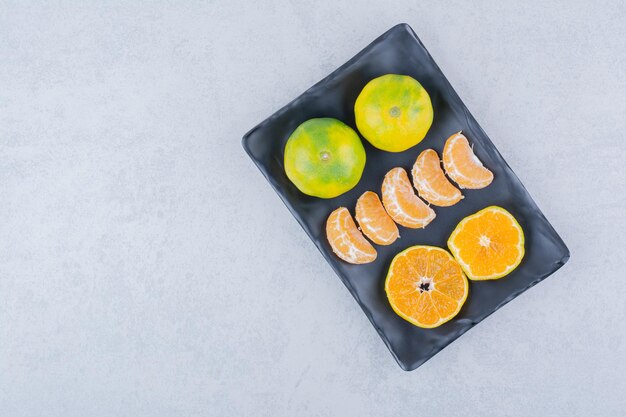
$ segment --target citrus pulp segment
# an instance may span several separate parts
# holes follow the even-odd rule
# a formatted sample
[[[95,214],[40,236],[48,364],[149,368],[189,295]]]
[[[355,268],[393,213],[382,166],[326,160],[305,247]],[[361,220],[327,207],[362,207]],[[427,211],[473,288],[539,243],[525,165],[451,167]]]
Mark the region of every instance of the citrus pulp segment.
[[[371,191],[367,191],[357,200],[356,209],[356,219],[362,232],[371,240],[375,243],[381,245],[391,245],[399,236],[399,232],[396,224],[386,212],[377,194]]]
[[[486,187],[492,182],[494,177],[492,172],[486,168],[474,153],[466,137],[460,132],[450,136],[445,143],[443,154],[443,162],[446,174],[462,188],[473,189],[478,189]]]
[[[382,187],[383,205],[387,212],[396,223],[409,228],[424,228],[434,219],[436,215],[434,211],[416,195],[406,172],[403,168],[397,167],[389,171],[385,176]]]
[[[373,262],[377,256],[377,252],[373,247],[365,238],[358,229],[347,208],[341,207],[332,212],[329,216],[326,223],[326,232],[328,241],[336,255],[348,263],[357,264],[361,264]]]
[[[450,206],[455,204],[463,198],[462,194],[445,176],[437,152],[432,149],[428,149],[421,152],[413,166],[412,173],[413,183],[418,192],[419,196],[433,205],[442,206]]]

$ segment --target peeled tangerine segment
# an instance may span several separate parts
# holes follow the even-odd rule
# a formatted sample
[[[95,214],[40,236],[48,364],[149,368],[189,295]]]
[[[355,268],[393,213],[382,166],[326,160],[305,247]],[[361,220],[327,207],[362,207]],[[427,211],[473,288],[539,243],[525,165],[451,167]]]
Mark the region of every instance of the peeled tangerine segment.
[[[377,194],[371,191],[367,191],[357,200],[356,209],[356,219],[362,232],[371,240],[375,243],[381,245],[391,245],[399,236],[399,232],[396,224],[387,213],[384,208],[380,199]]]
[[[389,171],[385,176],[382,187],[383,204],[387,212],[395,222],[408,228],[424,228],[434,219],[436,215],[434,211],[416,195],[406,172],[403,168],[397,167]]]
[[[358,229],[347,208],[341,207],[332,212],[327,220],[326,227],[327,238],[335,254],[343,260],[349,263],[356,264],[363,264],[372,262],[377,258],[377,253],[373,246],[368,242]]]
[[[460,132],[449,137],[445,144],[443,154],[443,162],[446,174],[462,188],[473,189],[479,189],[488,186],[493,180],[493,173],[488,169],[484,167],[482,163],[475,155],[466,137]]]
[[[413,183],[418,192],[419,196],[434,205],[444,207],[454,205],[463,198],[462,194],[446,177],[441,166],[440,160],[437,152],[432,149],[425,149],[418,157],[412,169]]]

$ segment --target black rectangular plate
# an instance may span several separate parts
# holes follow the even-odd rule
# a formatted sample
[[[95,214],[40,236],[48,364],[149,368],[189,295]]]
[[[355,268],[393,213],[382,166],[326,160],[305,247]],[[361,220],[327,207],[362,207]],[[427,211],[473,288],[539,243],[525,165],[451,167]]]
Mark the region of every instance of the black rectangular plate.
[[[569,251],[562,240],[543,215],[522,184],[465,106],[412,29],[405,23],[391,29],[338,69],[246,134],[243,139],[244,148],[357,301],[403,370],[415,369],[476,324],[521,293],[547,277],[563,265],[569,257]],[[388,153],[376,149],[363,140],[367,155],[366,166],[361,180],[354,189],[336,198],[326,200],[303,195],[286,177],[283,165],[283,150],[289,136],[299,124],[311,118],[336,117],[356,130],[353,107],[358,94],[369,80],[387,73],[410,75],[421,83],[430,94],[434,110],[434,122],[425,139],[418,145],[402,153]],[[447,237],[462,218],[490,205],[499,205],[510,211],[524,228],[526,240],[526,254],[520,266],[504,279],[471,283],[468,299],[459,314],[451,321],[435,329],[422,329],[412,325],[395,314],[389,304],[384,291],[384,279],[393,256],[411,245],[424,244],[446,248]],[[341,206],[349,207],[353,214],[356,201],[363,192],[370,190],[380,192],[383,177],[388,170],[397,166],[410,170],[418,154],[424,149],[433,148],[441,154],[445,141],[450,135],[459,131],[464,131],[480,160],[494,173],[495,179],[491,185],[481,190],[462,190],[465,198],[450,208],[435,208],[437,217],[427,228],[416,230],[400,227],[401,238],[389,246],[376,246],[378,257],[374,263],[363,265],[352,265],[342,261],[334,255],[325,237],[325,222],[331,211]]]

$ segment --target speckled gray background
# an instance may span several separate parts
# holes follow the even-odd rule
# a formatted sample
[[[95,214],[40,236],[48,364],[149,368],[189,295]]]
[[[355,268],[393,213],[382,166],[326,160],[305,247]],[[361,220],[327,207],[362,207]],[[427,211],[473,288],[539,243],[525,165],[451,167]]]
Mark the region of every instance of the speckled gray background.
[[[626,6],[620,1],[507,2],[497,1],[360,2],[328,0],[323,2],[267,1],[60,3],[2,2],[0,13],[0,416],[342,416],[621,416],[626,408],[626,276],[624,272],[626,164]],[[550,278],[513,301],[412,373],[401,372],[360,309],[242,150],[239,139],[249,129],[358,52],[377,36],[399,22],[410,23],[463,99],[573,252],[569,263]]]

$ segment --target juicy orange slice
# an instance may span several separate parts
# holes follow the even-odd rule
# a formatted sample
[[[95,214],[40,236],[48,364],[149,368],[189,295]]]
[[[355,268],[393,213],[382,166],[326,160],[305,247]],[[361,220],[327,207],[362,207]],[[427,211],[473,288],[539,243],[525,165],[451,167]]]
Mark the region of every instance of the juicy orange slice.
[[[449,249],[463,268],[469,278],[473,280],[485,280],[502,278],[511,272],[520,264],[525,252],[525,240],[522,228],[513,216],[503,208],[496,206],[491,206],[463,219],[454,230],[448,240]]]
[[[385,210],[377,194],[371,191],[367,191],[357,200],[356,209],[356,219],[362,232],[371,240],[375,243],[381,245],[391,245],[399,236],[399,232],[395,222],[389,216]]]
[[[383,204],[387,212],[395,222],[408,228],[424,228],[434,219],[436,215],[434,211],[416,195],[406,172],[403,168],[396,167],[389,171],[385,176],[382,187]]]
[[[394,311],[400,316],[416,326],[426,328],[434,328],[450,320],[457,315],[467,298],[469,289],[468,282],[461,268],[455,259],[445,250],[437,247],[427,246],[414,246],[405,250],[394,257],[385,281],[385,290],[389,301]]]
[[[443,162],[445,170],[448,176],[462,188],[477,189],[483,188],[489,185],[493,180],[493,173],[488,169],[484,167],[482,163],[475,155],[466,137],[460,132],[449,137],[445,144],[443,154]]]
[[[327,220],[326,227],[327,238],[335,254],[345,261],[354,264],[361,264],[373,262],[377,256],[377,252],[373,247],[365,238],[358,229],[347,208],[341,207],[332,212]]]
[[[446,178],[441,166],[438,154],[432,149],[425,149],[418,157],[413,167],[412,171],[413,183],[418,192],[419,196],[434,205],[441,206],[450,206],[455,204],[463,198],[461,192]]]

